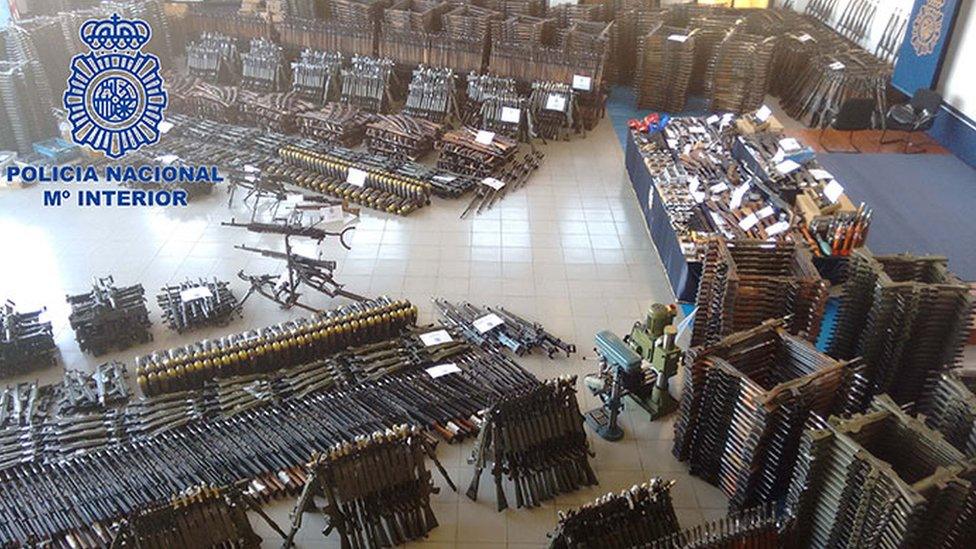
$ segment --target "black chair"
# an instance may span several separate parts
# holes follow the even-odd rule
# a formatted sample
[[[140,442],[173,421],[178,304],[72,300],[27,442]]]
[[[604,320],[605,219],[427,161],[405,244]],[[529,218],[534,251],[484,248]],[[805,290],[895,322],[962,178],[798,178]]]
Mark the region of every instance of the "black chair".
[[[853,142],[854,131],[870,129],[873,125],[873,116],[876,104],[874,99],[866,98],[853,98],[846,101],[837,109],[828,110],[827,117],[829,123],[823,126],[819,139],[820,145],[828,152],[836,152],[859,153],[863,151]],[[823,138],[828,128],[838,131],[845,131],[850,132],[849,140],[853,150],[833,150],[824,145]]]
[[[942,94],[928,89],[919,89],[915,93],[910,102],[891,107],[887,113],[885,127],[880,140],[881,144],[889,144],[901,142],[905,142],[904,153],[909,154],[917,154],[925,151],[923,149],[910,150],[915,144],[912,140],[912,136],[917,132],[929,130],[933,125],[943,102]],[[893,140],[884,140],[888,130],[892,130],[908,132],[906,137]]]

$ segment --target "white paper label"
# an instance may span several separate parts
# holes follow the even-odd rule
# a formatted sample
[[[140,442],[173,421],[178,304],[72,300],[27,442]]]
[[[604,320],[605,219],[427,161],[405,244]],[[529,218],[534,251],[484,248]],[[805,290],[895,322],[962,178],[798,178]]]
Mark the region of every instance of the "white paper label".
[[[257,177],[251,174],[245,174],[244,176],[244,180],[252,183],[257,181]]]
[[[829,172],[825,170],[821,169],[812,169],[808,171],[816,180],[820,181],[829,180],[833,179],[833,175]]]
[[[667,139],[667,143],[670,149],[677,149],[679,145],[679,144],[678,140],[674,139]]]
[[[798,40],[802,43],[808,42],[814,38],[810,35],[805,33],[798,37]]]
[[[486,177],[480,182],[483,184],[492,188],[496,190],[500,190],[505,186],[505,182],[491,177]]]
[[[756,119],[761,123],[765,123],[769,119],[772,114],[772,110],[768,106],[764,105],[756,112]]]
[[[302,202],[304,198],[302,194],[287,194],[285,202],[289,204],[296,204]]]
[[[586,91],[590,91],[592,86],[592,78],[587,76],[579,75],[574,75],[573,77],[572,88],[577,90]]]
[[[776,165],[776,170],[782,175],[787,175],[797,170],[801,167],[799,164],[792,160],[786,160]]]
[[[697,176],[689,177],[688,182],[689,191],[694,193],[699,190],[700,185],[700,181]]]
[[[767,206],[763,208],[757,212],[757,217],[761,220],[773,215],[775,212],[772,206]]]
[[[828,66],[831,70],[836,71],[842,70],[847,67],[844,63],[837,61]]]
[[[490,131],[480,130],[477,134],[475,141],[480,144],[486,145],[490,145],[494,139],[495,133]]]
[[[824,194],[828,199],[831,203],[836,204],[844,192],[844,188],[835,180],[833,180],[825,186],[823,190]]]
[[[180,298],[182,302],[187,302],[199,299],[212,297],[212,293],[209,288],[200,286],[202,287],[196,287],[185,289],[180,292]]]
[[[566,100],[565,96],[557,94],[549,94],[547,98],[545,108],[548,110],[558,111],[561,112],[565,111],[566,105]]]
[[[324,209],[322,213],[322,222],[327,223],[341,221],[345,218],[345,213],[341,205],[334,205]]]
[[[692,196],[697,203],[701,203],[705,200],[706,196],[707,195],[703,192],[692,192]]]
[[[728,185],[724,182],[710,186],[710,193],[716,194],[727,191],[729,189]]]
[[[367,172],[359,169],[350,167],[347,174],[346,182],[354,186],[358,187],[362,187],[366,184]]]
[[[167,121],[162,121],[158,124],[157,128],[160,133],[165,134],[175,127],[174,124]]]
[[[776,153],[774,155],[770,160],[773,165],[781,163],[785,158],[785,153],[782,149],[778,148]]]
[[[782,149],[788,153],[798,151],[802,149],[802,145],[794,138],[785,138],[781,140],[780,139],[779,144]]]
[[[508,123],[519,123],[521,116],[521,110],[517,108],[507,107],[502,107],[501,114],[501,121]]]
[[[772,225],[766,229],[766,233],[770,236],[775,236],[789,229],[790,225],[788,221],[781,221]]]
[[[461,369],[454,363],[447,363],[431,367],[425,370],[432,378],[436,379],[445,375],[461,372]]]
[[[477,319],[473,323],[474,327],[481,333],[484,334],[498,326],[504,324],[504,321],[494,313],[490,313]]]
[[[739,208],[745,195],[748,191],[750,187],[749,183],[745,183],[733,189],[730,202],[730,208],[735,209]]]
[[[742,230],[747,231],[754,227],[760,220],[754,212],[746,217],[741,220],[738,224]]]
[[[247,164],[243,167],[243,171],[247,173],[260,173],[261,171],[260,169],[256,167],[249,164]]]
[[[717,115],[713,115],[706,119],[706,123],[710,125],[713,125],[717,123],[721,120],[719,116]]]
[[[675,34],[673,34],[668,37],[668,40],[675,41],[675,42],[684,43],[688,39],[688,35]]]
[[[713,220],[718,227],[722,227],[726,225],[725,220],[715,212],[709,212]]]
[[[446,330],[438,330],[432,332],[426,333],[419,336],[424,345],[428,347],[445,343],[448,343],[454,340]]]

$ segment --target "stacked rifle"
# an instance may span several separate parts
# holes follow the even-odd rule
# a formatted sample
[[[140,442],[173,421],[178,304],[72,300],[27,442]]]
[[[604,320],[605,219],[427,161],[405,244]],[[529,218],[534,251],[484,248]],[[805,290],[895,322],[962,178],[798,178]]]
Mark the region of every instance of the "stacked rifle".
[[[503,485],[503,474],[514,484],[516,507],[536,507],[558,495],[596,484],[597,480],[588,460],[590,455],[582,418],[576,398],[575,377],[565,377],[547,381],[530,389],[510,392],[497,399],[487,411],[471,460],[475,466],[474,476],[466,494],[472,500],[477,500],[480,477],[485,468],[490,467],[494,480],[498,511],[506,509],[508,504]]]
[[[525,154],[522,158],[514,160],[493,176],[481,180],[481,184],[476,187],[476,194],[459,217],[463,218],[473,212],[479,214],[489,210],[510,192],[517,190],[525,184],[534,171],[538,169],[544,156],[540,150]]]
[[[580,507],[559,512],[559,522],[554,532],[550,534],[549,549],[566,549],[586,547],[622,548],[641,547],[666,537],[679,534],[680,527],[673,505],[670,490],[675,481],[664,481],[658,478],[651,478],[649,482],[634,486],[617,494],[610,493]]]
[[[393,70],[393,61],[389,59],[378,59],[361,56],[354,56],[350,67],[341,69],[342,82],[341,89],[341,101],[377,113],[386,111],[391,97],[390,82]]]
[[[533,82],[532,87],[532,93],[529,99],[529,108],[532,114],[533,127],[535,134],[545,139],[568,139],[569,132],[575,128],[574,116],[576,109],[576,94],[570,84],[565,84],[554,82]]]
[[[69,320],[70,325],[75,332],[80,349],[98,356],[114,349],[121,350],[152,340],[152,335],[149,331],[151,324],[142,285],[115,288],[113,278],[109,276],[104,278],[95,278],[92,290],[87,293],[66,297],[71,309]]]
[[[433,150],[435,143],[443,131],[442,125],[426,119],[403,114],[380,115],[375,116],[373,121],[366,125],[367,149],[373,153],[416,160],[425,156]]]
[[[968,457],[976,457],[976,396],[954,372],[941,374],[927,386],[919,400],[916,410],[923,417],[926,424],[943,435],[947,441]]]
[[[887,393],[897,402],[905,404],[916,401],[928,384],[936,382],[940,373],[957,365],[972,321],[973,305],[969,287],[948,270],[945,257],[918,257],[907,255],[873,257],[866,249],[855,250],[848,263],[846,282],[835,327],[829,347],[831,355],[841,358],[862,357],[868,368],[868,375],[875,393]]]
[[[690,528],[655,541],[648,546],[651,549],[775,549],[787,546],[788,535],[780,532],[784,529],[771,504],[745,510],[733,512],[723,519]]]
[[[428,182],[412,176],[395,173],[385,168],[375,167],[363,161],[361,155],[344,149],[330,149],[327,153],[296,145],[289,145],[279,149],[278,154],[285,164],[269,168],[267,173],[290,178],[294,184],[303,187],[374,209],[404,215],[429,204],[432,185]]]
[[[862,50],[853,50],[845,52],[821,54],[811,59],[797,76],[788,80],[792,85],[781,98],[781,104],[785,112],[792,118],[806,122],[812,127],[819,127],[829,124],[831,113],[836,112],[850,98],[870,98],[876,101],[875,115],[878,120],[883,120],[887,110],[887,83],[891,76],[891,66],[882,62],[869,53]]]
[[[373,115],[354,106],[335,102],[330,102],[320,109],[305,112],[297,115],[296,120],[299,132],[306,138],[323,141],[329,144],[353,147],[361,143],[365,135],[365,126],[372,120]]]
[[[261,38],[251,39],[249,52],[241,54],[242,74],[241,86],[245,88],[260,92],[275,92],[287,89],[288,75],[282,47],[268,40]]]
[[[298,93],[305,98],[319,104],[335,99],[338,95],[339,87],[339,75],[343,60],[342,53],[313,50],[307,48],[302,50],[299,59],[291,63],[292,77],[292,90]]]
[[[32,145],[36,140],[52,137],[55,133],[53,127],[54,119],[50,115],[50,110],[44,111],[45,104],[50,105],[40,93],[36,93],[39,79],[44,77],[35,63],[28,61],[12,61],[0,60],[0,103],[4,108],[0,118],[0,149],[13,150],[23,153],[33,152]]]
[[[529,127],[528,123],[525,99],[518,94],[515,81],[510,78],[501,78],[486,74],[481,75],[472,73],[467,76],[467,100],[462,120],[465,124],[519,138],[521,133]]]
[[[567,357],[576,352],[576,346],[563,341],[549,332],[539,323],[527,320],[504,308],[478,307],[467,302],[455,304],[440,298],[435,298],[434,303],[445,322],[459,330],[463,338],[471,344],[479,347],[499,351],[505,347],[517,357],[532,353],[536,349],[540,349],[550,358],[564,353]]]
[[[309,49],[332,52],[341,52],[346,55],[373,55],[375,39],[373,21],[365,19],[348,21],[286,18],[283,22],[274,25],[282,45],[293,50]]]
[[[227,282],[217,280],[215,276],[213,280],[200,279],[197,281],[187,280],[179,284],[163,287],[157,296],[157,301],[163,312],[164,322],[173,330],[179,333],[207,326],[222,326],[232,321],[234,315],[242,316],[240,307]]]
[[[15,303],[8,301],[0,307],[0,376],[8,376],[23,372],[33,368],[47,366],[54,363],[56,350],[51,323],[40,320],[45,309],[28,312],[17,312]]]
[[[214,33],[204,33],[198,42],[188,42],[186,49],[187,67],[191,75],[205,80],[212,83],[236,81],[240,73],[240,56],[235,41],[227,36]]]
[[[732,32],[717,46],[708,66],[709,97],[712,111],[742,113],[755,111],[762,106],[769,86],[770,70],[776,42],[776,38],[767,38],[739,32]]]
[[[976,465],[920,420],[909,417],[886,395],[874,399],[870,411],[846,419],[832,417],[828,422],[813,416],[804,433],[786,504],[787,511],[795,516],[796,547],[968,547],[976,537],[976,495],[973,482],[976,477]]]
[[[242,90],[238,100],[238,123],[254,126],[278,133],[295,133],[297,129],[297,117],[302,113],[315,109],[317,105],[294,92],[257,93],[252,91]]]
[[[689,33],[686,29],[662,25],[658,25],[639,40],[634,86],[638,107],[672,113],[684,112],[692,75],[696,39],[694,31]]]
[[[421,66],[413,71],[413,77],[409,86],[406,103],[402,112],[407,115],[426,119],[436,123],[443,123],[449,118],[458,115],[456,83],[456,77],[454,71],[450,69],[441,69]]]
[[[316,357],[335,352],[347,346],[388,338],[416,319],[416,308],[406,302],[381,298],[331,310],[317,319],[301,319],[254,331],[227,336],[217,340],[207,340],[186,346],[158,352],[136,359],[137,382],[144,395],[150,396],[201,387],[206,380],[259,372],[266,372],[310,362]]]
[[[246,503],[249,499],[231,489],[220,489],[203,485],[188,489],[183,493],[176,495],[168,502],[137,510],[124,519],[112,543],[112,547],[121,548],[158,547],[226,547],[255,548],[260,547],[261,539],[253,530],[245,511],[254,504]]]
[[[115,361],[98,365],[92,373],[73,370],[66,371],[64,377],[60,392],[59,410],[62,414],[71,414],[81,411],[102,409],[126,402],[130,399],[125,364]]]
[[[343,546],[376,548],[401,545],[409,541],[424,538],[438,523],[431,507],[431,496],[440,490],[433,485],[431,472],[427,469],[426,457],[435,459],[422,431],[414,427],[400,425],[384,431],[378,431],[352,442],[341,442],[313,457],[308,469],[307,481],[292,513],[293,523],[284,546],[289,547],[301,526],[303,513],[310,508],[317,509],[313,497],[323,496],[329,504],[322,510],[329,523],[326,535],[335,530]]]
[[[495,174],[516,156],[518,149],[518,144],[515,140],[489,132],[480,131],[470,127],[464,127],[449,131],[443,135],[438,143],[439,153],[437,167],[460,174],[484,178]]]
[[[237,87],[211,84],[204,81],[198,81],[185,93],[180,102],[183,109],[183,113],[189,115],[218,123],[231,123],[236,122],[238,113],[238,100],[241,90]]]
[[[733,334],[714,345],[692,348],[684,365],[684,387],[679,419],[675,426],[674,456],[681,461],[689,461],[691,473],[721,488],[730,499],[731,507],[741,509],[760,503],[773,502],[785,494],[804,423],[810,414],[850,413],[861,410],[869,397],[869,389],[860,364],[835,360],[820,352],[808,342],[788,333],[783,320],[771,320],[753,329]]]
[[[696,346],[713,344],[730,334],[757,326],[771,318],[789,317],[788,328],[790,332],[812,341],[817,341],[827,298],[827,286],[814,265],[809,250],[792,242],[770,242],[754,240],[727,241],[719,236],[710,240],[706,247],[698,293],[699,308],[695,319],[691,345]]]

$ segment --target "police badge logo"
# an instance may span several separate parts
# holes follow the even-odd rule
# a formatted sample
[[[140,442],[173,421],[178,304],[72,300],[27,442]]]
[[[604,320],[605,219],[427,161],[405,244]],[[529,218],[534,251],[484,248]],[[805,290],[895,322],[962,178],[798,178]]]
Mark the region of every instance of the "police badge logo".
[[[943,21],[943,14],[944,0],[929,0],[920,7],[912,26],[911,42],[917,56],[925,56],[933,53],[941,37]]]
[[[151,29],[145,21],[121,19],[117,14],[106,20],[91,19],[81,26],[80,38],[93,51],[74,56],[71,63],[71,73],[63,99],[66,108],[74,142],[105,153],[109,158],[119,158],[128,152],[158,141],[160,125],[168,100],[160,73],[160,62],[157,56],[139,51],[151,38]]]

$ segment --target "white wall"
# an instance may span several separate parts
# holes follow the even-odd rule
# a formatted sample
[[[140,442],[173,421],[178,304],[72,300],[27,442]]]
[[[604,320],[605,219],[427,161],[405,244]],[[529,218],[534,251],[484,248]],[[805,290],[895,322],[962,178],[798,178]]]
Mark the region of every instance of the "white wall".
[[[976,0],[961,0],[962,4],[940,79],[939,88],[948,103],[972,120],[976,120],[976,66],[973,62],[976,57]]]

